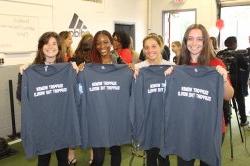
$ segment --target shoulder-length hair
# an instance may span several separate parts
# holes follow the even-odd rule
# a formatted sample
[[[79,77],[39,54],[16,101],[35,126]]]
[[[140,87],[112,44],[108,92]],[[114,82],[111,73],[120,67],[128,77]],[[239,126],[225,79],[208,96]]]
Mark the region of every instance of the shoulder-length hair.
[[[59,33],[59,37],[60,41],[59,39],[60,42],[62,55],[65,56],[65,55],[71,57],[72,57],[74,52],[71,46],[70,47],[66,46],[65,40],[71,35],[71,32],[69,31],[62,31]]]
[[[91,61],[90,60],[90,55],[92,47],[93,39],[93,38],[92,34],[87,32],[88,33],[83,34],[83,35],[75,51],[74,56],[75,57],[77,57],[81,59],[85,62]]]
[[[58,54],[56,55],[56,59],[55,63],[63,62],[63,59],[61,53],[61,46],[59,40],[59,35],[55,32],[44,32],[46,33],[42,34],[40,38],[39,37],[38,46],[37,53],[35,58],[33,62],[33,64],[44,64],[45,60],[45,55],[43,51],[43,46],[48,43],[50,38],[55,38],[58,46]]]
[[[197,64],[200,65],[208,65],[209,63],[215,56],[209,40],[209,35],[206,29],[203,25],[199,24],[191,24],[187,29],[184,35],[184,37],[182,43],[182,50],[180,58],[178,62],[179,65],[183,64],[190,65],[191,63],[191,56],[190,52],[187,47],[187,42],[189,35],[190,31],[194,29],[198,29],[201,30],[202,34],[203,42],[203,47],[200,56],[198,57]]]
[[[100,63],[101,65],[102,61],[101,56],[97,49],[96,48],[97,43],[97,39],[99,35],[104,35],[108,37],[112,45],[113,41],[111,34],[108,31],[104,30],[100,30],[102,31],[98,31],[95,35],[93,39],[93,43],[91,53],[91,59],[92,63]]]
[[[124,31],[115,31],[112,36],[113,36],[114,39],[115,35],[121,44],[122,48],[122,49],[129,48],[131,43],[130,36]]]

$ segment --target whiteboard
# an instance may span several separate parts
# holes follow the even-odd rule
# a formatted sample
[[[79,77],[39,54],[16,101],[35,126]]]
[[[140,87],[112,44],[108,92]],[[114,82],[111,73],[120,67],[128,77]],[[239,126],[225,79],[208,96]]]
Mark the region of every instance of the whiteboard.
[[[0,35],[2,38],[0,41],[0,53],[14,53],[34,51],[37,49],[37,42],[41,34],[47,31],[53,31],[53,9],[51,5],[37,4],[26,3],[14,1],[0,1],[1,10],[0,11]]]

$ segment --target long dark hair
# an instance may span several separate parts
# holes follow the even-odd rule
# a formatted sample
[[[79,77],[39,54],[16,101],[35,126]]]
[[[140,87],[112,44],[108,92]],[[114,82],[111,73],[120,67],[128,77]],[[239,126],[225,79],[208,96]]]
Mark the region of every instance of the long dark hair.
[[[100,63],[101,65],[102,61],[101,56],[99,52],[98,52],[96,48],[97,40],[98,36],[102,34],[103,35],[107,36],[109,39],[112,45],[113,41],[111,34],[109,32],[105,30],[100,30],[102,31],[98,31],[95,35],[93,41],[92,49],[91,54],[91,59],[92,63]]]
[[[189,65],[191,64],[191,57],[190,52],[187,47],[187,42],[190,31],[194,29],[198,29],[201,30],[203,39],[203,47],[200,55],[198,58],[198,62],[197,60],[198,65],[208,65],[209,63],[215,56],[209,40],[209,35],[206,29],[203,25],[199,24],[191,24],[187,29],[184,35],[184,37],[182,43],[182,50],[181,55],[178,61],[179,66],[180,65],[184,64]]]
[[[124,31],[115,31],[112,36],[113,36],[114,39],[115,35],[120,43],[121,43],[122,49],[128,48],[130,47],[131,39],[130,41],[130,36]]]
[[[45,60],[45,55],[43,51],[43,46],[48,43],[48,42],[51,37],[55,38],[58,46],[58,54],[56,55],[56,59],[55,63],[63,62],[63,59],[61,53],[61,46],[59,41],[59,37],[57,33],[55,32],[45,32],[39,39],[38,43],[38,47],[36,56],[33,62],[33,64],[44,64]]]
[[[91,61],[90,55],[91,53],[92,46],[93,40],[93,36],[89,33],[87,33],[83,35],[75,51],[74,58],[79,58],[81,62],[83,62],[90,63]]]

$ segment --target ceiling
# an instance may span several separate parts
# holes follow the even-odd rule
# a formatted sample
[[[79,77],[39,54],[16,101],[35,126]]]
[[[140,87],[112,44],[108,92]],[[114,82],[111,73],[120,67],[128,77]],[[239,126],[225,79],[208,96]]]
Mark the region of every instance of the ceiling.
[[[229,6],[244,5],[250,5],[250,0],[218,0],[221,4],[223,6]]]

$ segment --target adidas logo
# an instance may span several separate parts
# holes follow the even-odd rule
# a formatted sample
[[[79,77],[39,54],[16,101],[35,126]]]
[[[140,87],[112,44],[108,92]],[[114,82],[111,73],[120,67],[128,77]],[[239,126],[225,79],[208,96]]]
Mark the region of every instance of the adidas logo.
[[[84,22],[80,19],[79,18],[77,14],[75,12],[71,20],[69,27],[69,29],[74,29],[69,31],[72,33],[73,37],[81,37],[84,32],[86,31],[83,31],[87,29],[87,26],[82,23]]]

